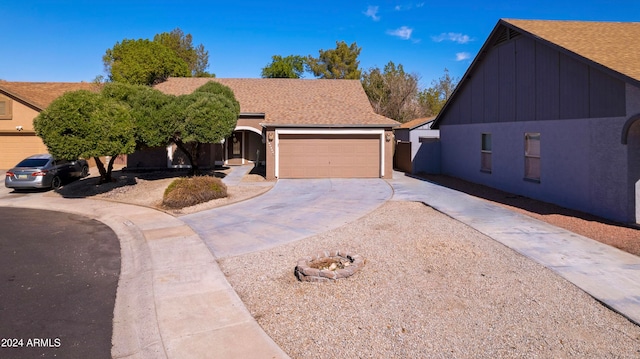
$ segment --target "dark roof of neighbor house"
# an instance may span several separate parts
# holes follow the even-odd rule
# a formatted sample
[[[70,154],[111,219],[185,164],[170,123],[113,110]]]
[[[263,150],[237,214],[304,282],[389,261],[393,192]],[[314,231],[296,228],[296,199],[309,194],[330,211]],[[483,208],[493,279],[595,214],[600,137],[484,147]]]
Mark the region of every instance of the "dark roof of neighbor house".
[[[640,58],[640,22],[607,22],[585,21],[535,20],[500,19],[485,42],[440,113],[436,118],[433,128],[439,128],[441,115],[445,113],[450,102],[455,98],[459,88],[471,74],[480,60],[492,45],[511,35],[506,35],[508,29],[539,40],[566,53],[576,56],[619,75],[629,81],[640,83],[640,62],[636,59]]]
[[[435,120],[435,116],[430,116],[432,117],[421,118],[415,119],[402,124],[397,128],[412,130],[416,128],[424,125]]]
[[[509,24],[534,36],[556,45],[592,61],[636,80],[640,82],[640,31],[640,22],[602,22],[580,21],[556,21],[503,19],[503,22]]]
[[[65,82],[14,82],[0,81],[0,93],[4,94],[33,108],[38,111],[44,110],[49,104],[62,95],[67,92],[79,90],[85,90],[96,91],[98,88],[97,84],[84,82],[71,83]]]
[[[261,78],[249,79],[214,78],[172,78],[154,87],[167,94],[178,95],[188,94],[209,81],[215,81],[232,88],[241,108],[241,113],[265,113],[264,124],[282,126],[371,126],[394,127],[400,125],[395,120],[376,114],[373,110],[359,80],[294,79],[265,79]]]

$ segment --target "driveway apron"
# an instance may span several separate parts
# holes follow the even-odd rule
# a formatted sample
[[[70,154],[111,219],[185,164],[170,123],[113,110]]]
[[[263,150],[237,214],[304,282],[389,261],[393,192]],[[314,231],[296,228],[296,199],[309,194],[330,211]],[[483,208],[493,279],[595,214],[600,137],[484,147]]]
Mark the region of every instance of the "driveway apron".
[[[359,218],[373,210],[392,197],[392,188],[382,179],[281,179],[269,192],[256,198],[235,204],[181,217],[183,221],[196,231],[217,258],[228,257],[265,249],[311,236],[343,225]]]
[[[552,270],[577,286],[608,307],[621,314],[640,326],[640,258],[612,247],[563,229],[515,212],[481,199],[422,180],[412,178],[396,172],[390,182],[394,189],[394,200],[420,201],[498,241],[514,250]]]

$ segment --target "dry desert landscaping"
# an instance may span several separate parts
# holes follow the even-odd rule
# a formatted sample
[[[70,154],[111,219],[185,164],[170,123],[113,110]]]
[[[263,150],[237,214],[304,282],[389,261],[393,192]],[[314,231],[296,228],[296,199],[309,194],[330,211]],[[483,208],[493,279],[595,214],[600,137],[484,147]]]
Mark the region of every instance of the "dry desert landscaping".
[[[218,260],[220,267],[249,310],[268,335],[293,358],[640,358],[640,327],[607,308],[573,285],[547,269],[461,223],[421,203],[396,201],[391,200],[357,221],[330,231],[268,250]],[[467,192],[639,255],[640,230],[636,229],[449,178],[438,176],[429,179]],[[297,259],[321,250],[338,248],[362,255],[366,261],[364,267],[351,277],[328,283],[299,282],[293,274]],[[109,191],[97,191],[96,197],[155,207],[171,178],[154,179],[148,175],[142,177],[121,179],[136,184],[115,187]],[[230,198],[185,209],[173,214],[178,216],[249,198],[268,190],[268,186],[229,186]],[[66,187],[69,196],[73,190],[77,183]]]

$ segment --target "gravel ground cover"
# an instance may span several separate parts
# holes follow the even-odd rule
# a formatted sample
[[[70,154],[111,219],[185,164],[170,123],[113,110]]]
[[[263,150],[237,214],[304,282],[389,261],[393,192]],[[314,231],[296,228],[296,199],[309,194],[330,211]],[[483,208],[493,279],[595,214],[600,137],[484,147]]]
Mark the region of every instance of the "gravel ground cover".
[[[640,229],[607,220],[593,215],[520,196],[505,192],[485,186],[468,182],[457,178],[441,175],[424,175],[420,176],[431,181],[493,202],[515,211],[535,218],[614,247],[640,257]]]
[[[571,284],[545,268],[470,228],[420,203],[404,202],[387,202],[377,210],[355,222],[325,233],[269,250],[220,260],[220,266],[249,310],[266,332],[293,358],[636,358],[640,357],[640,328],[607,308]],[[326,249],[343,249],[363,256],[366,262],[363,268],[351,277],[328,283],[299,282],[293,275],[297,259]]]
[[[72,197],[89,197],[145,206],[159,209],[176,216],[184,215],[235,203],[255,197],[271,189],[275,182],[267,182],[261,175],[248,174],[243,177],[240,185],[227,186],[227,197],[213,200],[196,205],[180,209],[169,209],[161,207],[164,192],[171,182],[188,173],[163,171],[149,172],[133,172],[117,170],[113,173],[114,182],[98,185],[98,170],[92,167],[91,176],[64,186],[58,192],[50,192],[49,195]],[[231,170],[228,168],[212,171],[209,175],[223,177]]]
[[[355,222],[332,231],[266,251],[219,260],[220,266],[248,308],[267,333],[293,358],[404,358],[411,357],[434,358],[640,358],[640,328],[605,307],[571,284],[548,270],[468,227],[420,203],[388,202],[375,211]],[[639,230],[574,211],[438,175],[429,179],[625,250],[636,255],[640,253]],[[294,277],[294,268],[298,259],[325,249],[343,249],[366,258],[365,266],[352,277],[329,283],[302,283]],[[129,176],[97,193],[85,193],[89,187],[75,188],[73,184],[62,189],[62,195],[92,196],[154,207],[171,179]],[[183,210],[175,215],[190,213],[253,197],[271,188],[267,186],[241,186],[229,187],[230,199],[218,200]],[[258,175],[245,176],[242,182],[264,181]]]

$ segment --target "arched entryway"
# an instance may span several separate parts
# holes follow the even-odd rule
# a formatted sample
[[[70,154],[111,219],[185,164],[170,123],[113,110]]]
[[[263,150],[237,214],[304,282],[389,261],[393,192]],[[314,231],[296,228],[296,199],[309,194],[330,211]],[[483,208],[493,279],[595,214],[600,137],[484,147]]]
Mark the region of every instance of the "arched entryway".
[[[225,165],[241,165],[250,163],[257,164],[264,164],[265,158],[265,152],[264,154],[265,145],[263,139],[262,133],[256,129],[248,126],[238,126],[229,138],[227,138],[224,145],[225,149]]]
[[[631,117],[624,125],[622,137],[622,142],[627,145],[628,161],[628,175],[629,193],[632,194],[629,199],[630,212],[635,214],[635,222],[640,225],[640,113]]]

